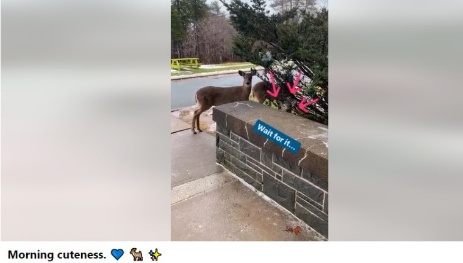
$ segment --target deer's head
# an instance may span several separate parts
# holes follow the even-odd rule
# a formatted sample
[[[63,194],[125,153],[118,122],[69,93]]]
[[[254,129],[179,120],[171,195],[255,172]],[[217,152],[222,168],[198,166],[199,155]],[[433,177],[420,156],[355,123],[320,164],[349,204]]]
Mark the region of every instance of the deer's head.
[[[250,73],[246,73],[240,70],[238,71],[239,75],[243,77],[243,86],[247,88],[250,88],[252,84],[252,78],[255,74],[256,76],[256,70],[252,68]]]

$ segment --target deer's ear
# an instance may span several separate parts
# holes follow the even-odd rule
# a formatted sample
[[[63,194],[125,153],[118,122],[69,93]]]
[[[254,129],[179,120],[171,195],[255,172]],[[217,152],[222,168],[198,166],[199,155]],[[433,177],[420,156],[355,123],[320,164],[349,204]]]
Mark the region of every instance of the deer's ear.
[[[240,76],[243,76],[244,74],[244,72],[240,70],[238,72]]]

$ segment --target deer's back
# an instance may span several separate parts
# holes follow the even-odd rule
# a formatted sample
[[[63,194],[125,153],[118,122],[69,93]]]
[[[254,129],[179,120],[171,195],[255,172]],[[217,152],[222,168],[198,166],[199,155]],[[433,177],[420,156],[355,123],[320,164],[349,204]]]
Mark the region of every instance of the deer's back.
[[[256,83],[252,88],[252,96],[256,99],[257,99],[259,103],[263,103],[265,101],[266,97],[266,89],[267,91],[266,83],[263,81]]]
[[[199,89],[196,93],[196,98],[200,104],[208,104],[216,106],[232,102],[248,100],[249,98],[250,90],[245,90],[242,86],[230,87],[222,87],[209,86]]]

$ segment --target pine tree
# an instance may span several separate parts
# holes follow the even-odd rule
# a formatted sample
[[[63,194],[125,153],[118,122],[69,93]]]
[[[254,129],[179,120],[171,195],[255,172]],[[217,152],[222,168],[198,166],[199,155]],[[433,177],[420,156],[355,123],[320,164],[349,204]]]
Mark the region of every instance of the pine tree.
[[[171,0],[171,29],[172,55],[176,54],[175,58],[176,57],[182,57],[182,52],[183,48],[186,38],[186,36],[192,32],[196,39],[199,30],[200,30],[197,26],[198,22],[209,14],[209,8],[205,0]],[[196,44],[195,51],[195,56],[199,56],[200,52],[200,48],[199,44]]]
[[[171,52],[173,57],[180,57],[180,47],[181,43],[185,40],[186,36],[186,33],[182,22],[181,17],[177,9],[173,6],[171,6],[171,48],[172,48]]]
[[[171,40],[174,42],[183,41],[185,38],[185,32],[182,23],[180,15],[177,9],[172,7],[171,10]]]
[[[233,50],[235,54],[242,57],[248,61],[264,67],[266,73],[272,72],[276,83],[281,89],[279,98],[270,98],[269,102],[280,105],[289,101],[291,105],[291,111],[298,115],[324,123],[328,123],[328,9],[323,9],[312,12],[308,12],[294,8],[285,12],[271,15],[266,11],[265,0],[251,0],[251,5],[238,0],[233,0],[228,4],[221,0],[230,13],[230,20],[239,34],[235,39]],[[292,86],[298,72],[302,73],[302,77],[298,84],[302,91],[292,95],[287,86],[287,82]],[[304,96],[306,100],[318,99],[317,103],[308,106],[309,111],[308,115],[297,108]],[[267,82],[269,89],[271,86],[270,81],[267,74],[263,74],[260,78]]]

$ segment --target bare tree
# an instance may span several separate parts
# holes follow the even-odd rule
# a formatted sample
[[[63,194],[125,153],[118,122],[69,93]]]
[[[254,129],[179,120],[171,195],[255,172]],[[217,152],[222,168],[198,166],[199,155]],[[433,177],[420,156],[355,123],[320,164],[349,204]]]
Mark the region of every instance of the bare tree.
[[[225,15],[225,14],[222,10],[222,5],[217,1],[213,1],[209,6],[210,13],[215,16],[219,16],[224,17]]]
[[[285,4],[287,0],[271,0],[270,7],[279,12],[283,12],[287,9],[285,9]]]
[[[201,20],[199,20],[195,28],[190,28],[187,35],[187,38],[184,45],[184,54],[188,57],[199,57],[201,62],[206,64],[233,61],[236,59],[232,54],[233,37],[236,35],[236,31],[225,17],[221,16],[211,15]],[[200,52],[199,53],[196,47],[201,46]]]

